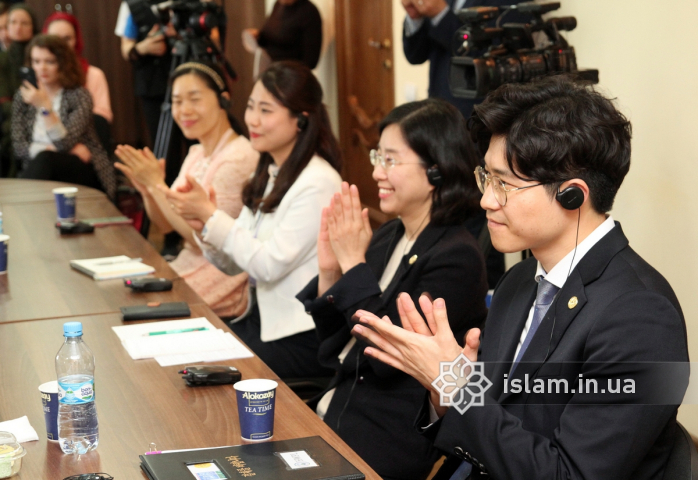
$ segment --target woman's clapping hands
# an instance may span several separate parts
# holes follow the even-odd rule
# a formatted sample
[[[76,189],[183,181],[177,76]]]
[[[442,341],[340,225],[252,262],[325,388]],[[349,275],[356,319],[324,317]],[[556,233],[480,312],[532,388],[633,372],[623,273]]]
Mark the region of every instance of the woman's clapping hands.
[[[147,147],[142,150],[135,149],[134,147],[127,145],[119,145],[114,152],[121,162],[113,165],[127,176],[127,177],[142,194],[149,192],[158,185],[165,185],[164,181],[165,177],[165,163],[164,159],[158,160],[152,152]]]
[[[372,231],[368,217],[368,209],[362,209],[358,189],[355,185],[350,185],[346,182],[342,182],[341,193],[335,194],[326,210],[327,228],[331,247],[342,273],[346,272],[358,264],[365,262],[365,254],[368,248],[372,235]]]
[[[163,185],[158,187],[165,195],[170,204],[171,208],[179,215],[186,220],[189,225],[196,231],[201,231],[204,225],[217,209],[217,205],[215,191],[211,186],[207,192],[191,175],[186,175],[187,183],[179,187],[175,190],[169,189]]]

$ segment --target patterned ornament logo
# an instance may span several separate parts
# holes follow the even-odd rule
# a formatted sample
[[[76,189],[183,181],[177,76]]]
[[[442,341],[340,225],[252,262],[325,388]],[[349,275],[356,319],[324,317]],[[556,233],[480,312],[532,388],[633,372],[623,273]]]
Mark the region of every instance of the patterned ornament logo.
[[[471,362],[462,352],[453,362],[440,362],[440,375],[432,382],[432,386],[440,393],[440,406],[454,407],[460,414],[464,414],[471,406],[483,406],[485,392],[492,386],[492,382],[484,375],[484,362]]]

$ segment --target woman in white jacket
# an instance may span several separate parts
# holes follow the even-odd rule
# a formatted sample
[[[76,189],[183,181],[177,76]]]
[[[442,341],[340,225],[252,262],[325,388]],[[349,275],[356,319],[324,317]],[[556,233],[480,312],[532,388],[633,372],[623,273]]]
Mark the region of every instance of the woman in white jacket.
[[[257,81],[249,98],[245,118],[252,147],[261,153],[257,170],[243,191],[243,210],[236,220],[216,208],[214,190],[207,192],[191,178],[185,187],[166,192],[173,208],[199,232],[198,239],[204,253],[214,265],[230,275],[244,271],[249,274],[251,286],[249,307],[246,313],[231,322],[231,329],[281,378],[329,376],[334,373],[320,366],[317,357],[319,343],[313,321],[294,296],[317,272],[317,239],[322,208],[341,186],[339,146],[332,133],[327,113],[322,101],[322,89],[310,70],[297,62],[278,62],[270,66]]]

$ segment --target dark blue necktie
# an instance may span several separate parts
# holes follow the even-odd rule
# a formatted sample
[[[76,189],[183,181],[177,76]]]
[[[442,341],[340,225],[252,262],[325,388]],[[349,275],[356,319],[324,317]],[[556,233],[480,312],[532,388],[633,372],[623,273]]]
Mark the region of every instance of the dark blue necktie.
[[[523,343],[511,367],[510,376],[512,375],[516,367],[521,360],[531,341],[552,303],[559,288],[543,278],[541,278],[538,284],[536,299],[534,306],[534,312],[531,324]]]

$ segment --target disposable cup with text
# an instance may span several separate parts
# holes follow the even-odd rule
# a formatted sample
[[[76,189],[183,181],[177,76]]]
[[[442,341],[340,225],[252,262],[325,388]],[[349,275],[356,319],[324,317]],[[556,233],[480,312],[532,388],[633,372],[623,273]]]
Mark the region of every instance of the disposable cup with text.
[[[56,188],[52,190],[55,199],[57,211],[57,220],[60,222],[75,222],[76,218],[76,197],[78,190],[76,187],[62,187],[60,188]]]
[[[58,441],[58,427],[57,423],[58,411],[58,386],[57,381],[50,381],[39,386],[43,408],[46,426],[47,438],[54,441]]]
[[[234,385],[236,392],[242,439],[249,441],[261,441],[271,439],[273,435],[275,402],[277,382],[265,379],[251,379],[238,382]]]

